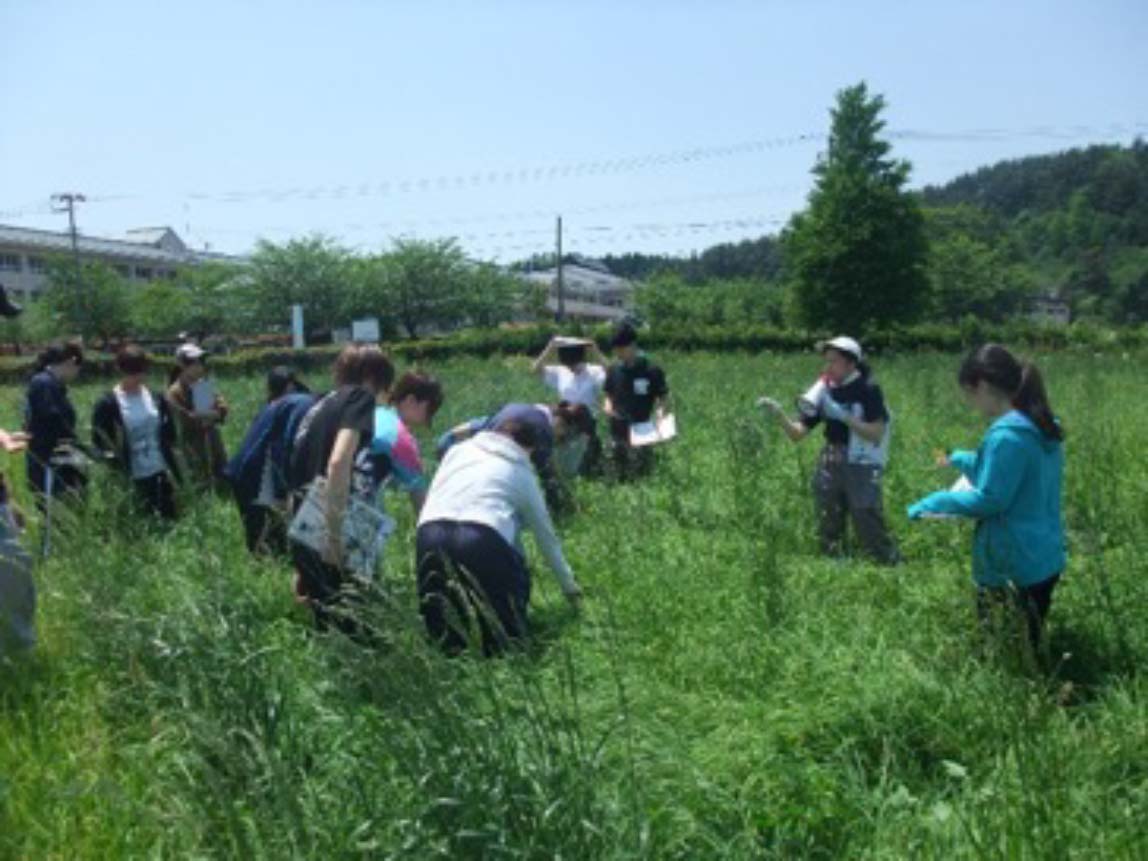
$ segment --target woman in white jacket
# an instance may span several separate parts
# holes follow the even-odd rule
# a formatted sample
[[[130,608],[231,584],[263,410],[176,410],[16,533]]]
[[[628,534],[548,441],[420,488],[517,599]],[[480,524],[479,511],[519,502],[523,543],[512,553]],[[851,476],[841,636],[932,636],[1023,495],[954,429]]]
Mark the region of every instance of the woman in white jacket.
[[[519,536],[521,524],[532,531],[566,598],[576,606],[582,593],[564,556],[530,459],[531,452],[538,443],[534,426],[508,421],[497,431],[484,431],[450,449],[434,477],[419,518],[417,534],[417,572],[421,611],[430,636],[452,654],[467,647],[469,629],[479,632],[484,653],[493,654],[525,635],[531,580]]]

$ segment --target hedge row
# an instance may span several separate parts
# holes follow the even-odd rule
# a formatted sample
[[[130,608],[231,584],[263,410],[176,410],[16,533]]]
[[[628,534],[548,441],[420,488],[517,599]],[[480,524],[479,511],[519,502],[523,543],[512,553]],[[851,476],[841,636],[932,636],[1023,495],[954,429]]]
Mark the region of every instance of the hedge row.
[[[985,324],[971,319],[958,326],[929,324],[860,333],[866,350],[879,354],[925,350],[956,352],[989,340],[1029,349],[1119,352],[1140,350],[1148,346],[1148,327],[1114,329],[1085,324],[1050,326],[1031,323]],[[642,344],[651,350],[704,351],[794,352],[809,350],[819,335],[799,330],[747,325],[716,327],[662,327],[642,333]],[[393,356],[404,362],[431,362],[458,356],[474,356],[536,354],[559,329],[552,324],[487,330],[467,330],[436,338],[388,343],[384,345]],[[212,369],[219,375],[245,375],[285,363],[305,373],[327,370],[341,347],[329,344],[300,350],[273,348],[247,350],[212,357]],[[35,360],[30,357],[6,357],[0,361],[0,384],[19,384],[29,377]],[[561,327],[562,333],[594,338],[604,349],[609,341],[610,327],[575,324]],[[86,367],[87,376],[114,376],[115,370],[111,355],[92,355]],[[168,357],[156,357],[156,368],[166,371],[173,360]]]

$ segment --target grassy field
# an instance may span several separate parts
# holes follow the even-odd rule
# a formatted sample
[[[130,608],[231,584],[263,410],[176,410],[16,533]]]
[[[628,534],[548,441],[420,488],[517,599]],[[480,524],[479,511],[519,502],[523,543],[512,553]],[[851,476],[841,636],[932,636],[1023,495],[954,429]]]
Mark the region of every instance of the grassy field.
[[[387,500],[401,527],[388,550],[381,598],[372,610],[387,642],[373,649],[314,633],[291,597],[285,567],[248,560],[229,500],[186,500],[186,516],[169,533],[127,528],[115,512],[115,488],[99,483],[88,511],[62,533],[55,556],[38,570],[41,645],[29,657],[0,666],[0,858],[202,857],[563,858],[1148,858],[1148,689],[1140,669],[1148,656],[1147,461],[1139,441],[1148,418],[1138,360],[1050,355],[1041,364],[1069,434],[1066,503],[1072,560],[1053,609],[1043,670],[1035,672],[980,637],[973,621],[967,523],[907,523],[904,505],[953,478],[931,468],[933,447],[976,444],[983,426],[957,399],[954,356],[905,356],[883,360],[877,370],[897,420],[885,502],[907,562],[893,570],[817,556],[808,481],[819,442],[793,446],[751,406],[764,391],[790,399],[818,370],[815,356],[660,355],[673,387],[682,438],[663,451],[654,476],[637,484],[582,483],[576,490],[581,511],[561,525],[567,552],[587,595],[581,614],[572,613],[535,557],[534,638],[530,653],[495,661],[442,658],[423,643],[413,595],[411,516],[405,498]],[[523,359],[457,360],[435,368],[448,387],[439,429],[506,400],[543,398]],[[235,407],[228,433],[233,444],[256,409],[261,381],[221,381]],[[2,399],[2,425],[15,424],[21,393],[8,389]],[[99,387],[81,384],[74,393],[84,417]]]

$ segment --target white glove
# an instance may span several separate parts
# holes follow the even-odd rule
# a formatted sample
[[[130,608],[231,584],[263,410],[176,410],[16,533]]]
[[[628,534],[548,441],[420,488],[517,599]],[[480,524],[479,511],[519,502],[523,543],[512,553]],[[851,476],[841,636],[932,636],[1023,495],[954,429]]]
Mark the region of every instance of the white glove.
[[[821,411],[823,416],[828,419],[846,423],[851,414],[845,407],[827,395],[822,399],[821,406]]]
[[[766,396],[764,396],[757,399],[756,405],[776,414],[782,412],[781,404],[773,398]]]

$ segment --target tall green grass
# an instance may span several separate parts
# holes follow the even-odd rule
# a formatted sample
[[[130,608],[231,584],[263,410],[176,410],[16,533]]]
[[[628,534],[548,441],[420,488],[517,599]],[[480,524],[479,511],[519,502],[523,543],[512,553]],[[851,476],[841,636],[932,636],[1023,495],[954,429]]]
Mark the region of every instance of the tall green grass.
[[[683,437],[664,450],[651,479],[631,484],[581,483],[576,514],[561,525],[568,555],[587,593],[582,613],[571,613],[536,557],[532,648],[503,660],[445,659],[423,642],[412,583],[413,521],[404,499],[387,500],[400,525],[368,613],[377,636],[370,646],[312,632],[283,565],[248,558],[234,508],[223,498],[184,498],[185,516],[170,530],[133,523],[116,483],[99,477],[86,510],[59,520],[54,554],[38,571],[41,643],[35,653],[0,665],[0,856],[18,858],[190,857],[575,858],[1144,858],[1143,823],[1148,812],[1148,712],[1141,666],[1148,655],[1148,561],[1142,387],[1138,363],[1117,358],[1043,357],[1042,367],[1069,433],[1066,501],[1072,561],[1054,605],[1042,666],[1035,670],[981,637],[973,619],[967,524],[905,522],[903,505],[952,478],[931,468],[933,447],[976,443],[983,426],[956,398],[953,356],[906,356],[882,362],[877,372],[897,417],[885,504],[908,563],[896,569],[818,558],[808,484],[818,443],[792,446],[751,407],[756,394],[796,394],[816,371],[815,358],[692,354],[659,356],[669,373]],[[448,388],[441,427],[514,399],[544,399],[521,359],[469,360],[437,366]],[[234,410],[228,436],[233,446],[258,405],[260,380],[224,380]],[[3,426],[17,422],[18,391],[7,390]],[[98,387],[79,386],[74,395],[84,413]]]

